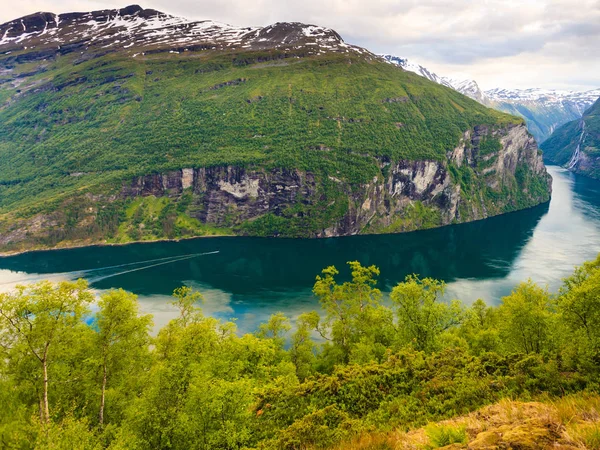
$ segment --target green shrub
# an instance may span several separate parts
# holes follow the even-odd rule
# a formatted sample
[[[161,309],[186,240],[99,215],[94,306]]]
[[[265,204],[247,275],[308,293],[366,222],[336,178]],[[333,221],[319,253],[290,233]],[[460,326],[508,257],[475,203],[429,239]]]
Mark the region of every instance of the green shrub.
[[[426,433],[429,440],[429,444],[426,448],[435,449],[457,443],[458,444],[463,444],[467,443],[466,425],[454,426],[432,424],[426,427]]]

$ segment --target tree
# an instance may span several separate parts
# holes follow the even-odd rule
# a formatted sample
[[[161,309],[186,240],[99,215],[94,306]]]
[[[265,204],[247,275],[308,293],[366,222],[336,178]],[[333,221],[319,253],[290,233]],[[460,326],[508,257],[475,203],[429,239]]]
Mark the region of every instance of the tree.
[[[357,342],[362,338],[376,334],[385,326],[385,322],[382,318],[381,291],[374,287],[377,282],[375,277],[379,275],[379,269],[374,266],[364,267],[357,261],[347,262],[351,269],[352,280],[341,284],[336,283],[335,276],[339,274],[335,267],[331,266],[324,269],[321,276],[317,276],[313,291],[320,301],[321,305],[325,312],[325,319],[314,323],[315,329],[326,339],[336,345],[340,352],[341,362],[345,363],[349,362],[353,343]]]
[[[540,353],[544,350],[549,349],[551,345],[551,325],[552,321],[551,300],[547,290],[538,286],[530,280],[518,285],[509,296],[504,297],[499,308],[500,322],[499,322],[501,337],[508,349],[524,353]]]
[[[451,327],[459,324],[462,320],[463,312],[460,302],[454,301],[449,304],[442,301],[445,290],[445,283],[431,278],[420,279],[417,275],[408,275],[404,282],[398,284],[392,291],[390,297],[392,301],[396,306],[396,312],[401,339],[406,343],[411,343],[417,350],[432,351],[437,347],[439,335]]]
[[[170,303],[179,309],[180,314],[178,322],[184,327],[201,317],[201,310],[195,305],[203,303],[204,299],[201,293],[196,291],[191,288],[186,286],[183,286],[174,290],[173,295],[174,300]]]
[[[290,331],[291,327],[289,319],[282,313],[277,313],[270,316],[269,321],[266,323],[260,324],[257,334],[258,337],[264,339],[270,339],[275,343],[277,347],[282,349],[285,344],[285,334]]]
[[[285,360],[289,361],[289,354],[285,351],[286,337],[287,333],[291,330],[291,325],[289,319],[282,313],[278,313],[271,315],[268,322],[260,324],[256,335],[258,338],[271,341],[276,349],[277,357],[279,361]]]
[[[40,420],[47,424],[50,420],[49,395],[49,368],[60,345],[67,345],[74,341],[74,331],[78,326],[82,326],[82,317],[88,313],[88,304],[93,300],[93,296],[87,289],[87,281],[79,280],[75,282],[61,282],[56,284],[46,281],[26,286],[17,286],[15,292],[0,294],[0,339],[4,348],[9,349],[9,358],[19,359],[23,354],[32,357],[38,362],[42,380],[42,397],[40,401]]]
[[[195,305],[202,300],[202,295],[188,287],[174,289],[172,303],[179,311],[179,316],[171,321],[159,331],[158,335],[154,341],[156,358],[150,371],[146,374],[148,382],[141,396],[135,400],[135,407],[129,409],[129,424],[144,448],[184,448],[174,444],[187,427],[182,424],[188,419],[180,417],[189,396],[190,384],[205,367],[213,362],[212,355],[218,352],[219,336],[217,329],[219,323],[216,319],[203,316],[201,310]]]
[[[152,316],[148,315],[140,316],[137,297],[133,294],[120,289],[106,292],[100,298],[98,305],[100,309],[96,315],[98,331],[96,337],[96,345],[99,350],[99,361],[102,373],[101,394],[98,420],[100,425],[104,424],[105,401],[107,385],[110,378],[121,373],[135,373],[134,367],[139,366],[140,359],[147,350],[149,338],[149,330],[152,324]]]
[[[500,345],[499,332],[497,326],[497,312],[495,308],[489,306],[482,300],[478,298],[466,311],[458,333],[460,337],[464,338],[468,343],[472,352],[478,355],[483,353],[497,350]]]
[[[302,380],[312,374],[315,360],[315,352],[316,346],[311,337],[311,331],[318,322],[318,315],[315,322],[316,312],[301,314],[296,321],[296,331],[292,334],[291,343],[289,351],[291,360],[295,367],[298,379]]]
[[[559,311],[564,322],[570,332],[582,335],[590,351],[597,357],[600,353],[600,256],[594,261],[588,262],[577,268],[572,276],[565,280],[557,302]]]

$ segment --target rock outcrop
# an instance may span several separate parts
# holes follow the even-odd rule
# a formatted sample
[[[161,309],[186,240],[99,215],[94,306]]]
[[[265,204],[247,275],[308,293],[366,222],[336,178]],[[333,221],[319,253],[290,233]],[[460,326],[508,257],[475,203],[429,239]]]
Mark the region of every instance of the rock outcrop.
[[[524,126],[520,125],[493,131],[485,126],[477,127],[465,133],[459,146],[447,154],[450,163],[435,161],[404,161],[394,162],[379,160],[382,173],[367,184],[354,186],[330,176],[330,181],[336,183],[349,200],[346,213],[326,228],[313,230],[312,237],[327,237],[386,231],[407,231],[423,227],[416,223],[406,223],[391,229],[417,203],[436,213],[438,218],[437,226],[481,219],[518,208],[510,204],[511,197],[489,200],[482,197],[469,198],[458,180],[454,180],[450,166],[474,175],[473,182],[482,182],[492,191],[500,191],[514,182],[518,167],[524,168],[544,182],[546,189],[543,196],[537,197],[532,193],[527,200],[532,206],[548,200],[551,181],[546,171],[535,141]],[[189,214],[203,223],[219,226],[237,225],[260,218],[268,213],[279,216],[299,202],[316,203],[320,196],[319,180],[312,174],[298,170],[250,168],[227,166],[206,168],[186,168],[166,173],[142,176],[123,186],[121,196],[125,198],[148,196],[179,198],[187,189],[193,194],[195,206]],[[500,146],[497,152],[482,155],[481,142],[485,139],[495,139]]]

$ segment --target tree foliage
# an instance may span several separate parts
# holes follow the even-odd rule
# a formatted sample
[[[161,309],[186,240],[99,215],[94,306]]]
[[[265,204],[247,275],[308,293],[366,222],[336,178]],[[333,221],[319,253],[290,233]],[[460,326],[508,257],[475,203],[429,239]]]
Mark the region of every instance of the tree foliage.
[[[458,302],[452,302],[448,304],[442,300],[445,290],[445,283],[429,278],[420,279],[414,275],[408,275],[404,283],[399,284],[392,290],[391,298],[395,305],[400,328],[406,342],[411,343],[419,350],[430,351],[436,349],[439,345],[438,339],[440,335],[451,327],[459,324],[462,317],[462,305]]]
[[[600,284],[600,258],[577,269],[555,296],[530,281],[521,283],[495,307],[479,300],[468,306],[446,299],[444,282],[411,275],[392,289],[389,298],[378,288],[378,268],[350,261],[347,275],[329,266],[315,279],[314,292],[321,302],[321,311],[305,312],[293,321],[278,312],[252,334],[239,335],[234,324],[203,315],[199,305],[203,296],[187,286],[174,290],[172,305],[179,315],[153,334],[150,316],[140,314],[136,296],[119,289],[101,293],[94,308],[88,307],[94,298],[84,281],[34,284],[0,295],[0,448],[51,449],[273,449],[328,448],[367,430],[418,426],[471,411],[505,397],[554,396],[600,388],[598,291]],[[445,430],[431,429],[442,442],[459,442]]]

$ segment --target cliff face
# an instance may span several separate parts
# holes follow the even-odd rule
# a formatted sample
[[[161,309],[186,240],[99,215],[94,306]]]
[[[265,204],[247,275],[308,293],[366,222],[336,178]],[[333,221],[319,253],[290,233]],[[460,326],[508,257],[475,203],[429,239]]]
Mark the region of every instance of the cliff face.
[[[381,173],[365,185],[350,185],[330,176],[327,182],[333,182],[344,194],[347,205],[345,213],[332,220],[327,227],[311,231],[310,237],[327,237],[379,232],[409,231],[414,229],[475,220],[548,201],[551,183],[535,141],[522,125],[493,131],[485,127],[477,127],[464,135],[459,146],[447,154],[449,163],[434,161],[402,161],[394,163],[379,159]],[[269,170],[227,166],[207,168],[188,168],[161,174],[153,174],[136,178],[122,188],[120,195],[125,198],[148,196],[179,198],[187,191],[193,193],[193,205],[188,212],[190,216],[206,224],[229,227],[250,223],[268,214],[283,217],[299,203],[315,207],[321,199],[320,181],[312,174],[297,170],[274,169]],[[506,192],[514,188],[519,169],[523,169],[544,188],[542,192],[528,192],[528,186],[520,186],[523,192],[511,192],[503,198],[490,199],[482,195],[482,189],[492,192]],[[499,146],[496,152],[482,154],[481,146],[482,140],[494,138]],[[459,178],[466,173],[471,176],[471,184],[464,186]],[[428,212],[430,222],[418,216]],[[285,230],[279,230],[278,234],[288,235]],[[476,189],[480,195],[469,196]],[[514,201],[520,194],[521,204]],[[416,204],[422,209],[415,213]],[[242,229],[241,233],[254,233]]]
[[[294,170],[274,169],[269,171],[248,169],[233,166],[204,168],[188,168],[161,174],[156,174],[139,177],[123,187],[120,195],[125,198],[134,198],[140,196],[149,196],[179,198],[187,189],[193,193],[193,206],[188,213],[192,217],[201,221],[219,226],[228,226],[232,223],[227,216],[235,215],[235,224],[257,218],[268,212],[278,215],[282,209],[294,205],[300,197],[311,198],[317,191],[314,176]]]
[[[31,246],[32,241],[43,246],[53,246],[61,242],[91,243],[100,241],[123,232],[132,238],[144,236],[151,224],[142,217],[144,198],[178,206],[179,216],[174,216],[172,227],[183,216],[200,225],[184,233],[189,236],[206,234],[206,226],[226,234],[302,237],[328,237],[361,234],[409,231],[477,220],[549,201],[551,183],[535,141],[522,124],[497,129],[481,126],[465,132],[457,147],[447,152],[447,160],[442,162],[429,160],[392,162],[383,158],[377,160],[381,172],[366,184],[351,184],[333,176],[321,177],[309,172],[293,169],[228,166],[185,169],[136,177],[111,194],[86,195],[51,214],[39,214],[31,219],[14,221],[12,228],[0,232],[0,246],[17,249],[21,244]],[[153,218],[163,226],[168,215],[162,213]],[[124,213],[140,202],[135,213]]]

